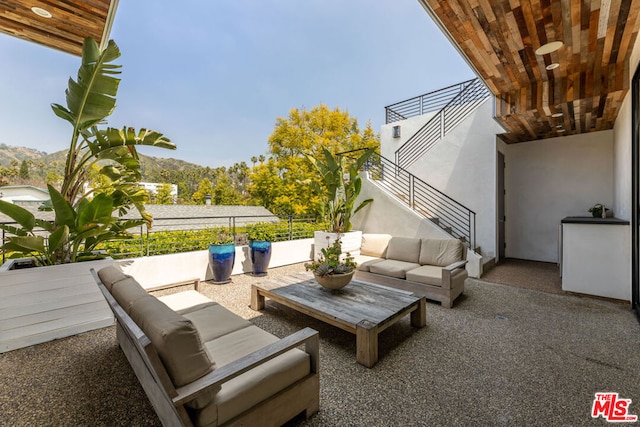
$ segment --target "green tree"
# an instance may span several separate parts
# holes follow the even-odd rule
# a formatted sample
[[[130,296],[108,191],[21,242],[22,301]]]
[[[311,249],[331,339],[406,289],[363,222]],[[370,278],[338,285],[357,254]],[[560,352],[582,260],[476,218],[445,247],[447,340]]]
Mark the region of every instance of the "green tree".
[[[242,204],[242,196],[235,190],[231,184],[231,180],[228,175],[224,174],[219,176],[213,189],[212,198],[212,203],[216,205],[235,205]]]
[[[325,148],[334,154],[371,147],[379,148],[379,136],[374,132],[369,122],[364,129],[360,130],[357,119],[350,116],[348,112],[336,108],[332,110],[325,105],[320,105],[309,110],[292,109],[287,118],[277,118],[274,130],[269,139],[269,158],[265,160],[264,156],[259,157],[260,163],[252,168],[249,179],[248,191],[254,204],[262,204],[276,214],[310,214],[321,216],[323,212],[322,198],[317,189],[321,182],[311,164],[305,158],[305,154],[318,158],[322,156]]]
[[[19,173],[19,177],[24,180],[30,179],[29,166],[26,160],[23,160],[21,163]]]
[[[208,178],[204,178],[199,182],[197,191],[193,193],[192,199],[195,204],[205,204],[205,199],[206,195],[213,195],[213,186],[211,182]]]
[[[45,180],[46,184],[50,184],[55,187],[57,187],[61,184],[63,177],[55,170],[51,169],[46,172]]]
[[[155,196],[155,200],[156,204],[174,204],[174,198],[172,194],[172,188],[171,184],[167,183],[163,183],[158,189]]]

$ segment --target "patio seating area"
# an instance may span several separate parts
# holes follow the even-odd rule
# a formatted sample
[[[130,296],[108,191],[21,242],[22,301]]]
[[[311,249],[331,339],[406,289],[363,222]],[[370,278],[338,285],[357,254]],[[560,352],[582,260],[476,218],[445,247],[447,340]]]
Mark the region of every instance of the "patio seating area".
[[[633,401],[629,408],[630,414],[640,414],[640,379],[638,375],[640,336],[638,322],[627,304],[571,295],[562,295],[469,279],[453,311],[428,301],[426,328],[414,329],[406,316],[379,336],[379,361],[371,370],[359,365],[354,358],[356,341],[353,335],[270,301],[262,312],[250,309],[251,284],[264,279],[238,274],[228,286],[201,283],[199,291],[270,333],[282,337],[308,326],[320,332],[320,411],[308,420],[294,418],[287,426],[498,425],[602,425],[605,420],[590,417],[595,392],[610,391]],[[0,355],[0,374],[4,380],[0,397],[0,410],[7,425],[159,425],[158,419],[116,341],[114,326]],[[304,271],[302,264],[269,269],[269,278]],[[154,293],[158,295],[181,291],[179,287]]]

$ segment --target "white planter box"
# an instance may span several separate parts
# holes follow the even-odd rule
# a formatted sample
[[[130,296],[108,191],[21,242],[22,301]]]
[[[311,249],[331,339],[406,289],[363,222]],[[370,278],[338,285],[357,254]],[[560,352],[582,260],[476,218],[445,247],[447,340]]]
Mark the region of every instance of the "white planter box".
[[[4,271],[0,271],[0,353],[69,336],[112,325],[114,321],[113,315],[89,270],[91,268],[99,269],[112,264],[113,260],[100,260],[84,262]]]
[[[331,246],[339,236],[342,246],[342,252],[344,253],[349,252],[352,256],[359,255],[362,241],[362,231],[352,231],[345,233],[339,233],[341,234],[330,232],[316,231],[314,234],[314,259],[318,259],[321,254],[321,249]]]

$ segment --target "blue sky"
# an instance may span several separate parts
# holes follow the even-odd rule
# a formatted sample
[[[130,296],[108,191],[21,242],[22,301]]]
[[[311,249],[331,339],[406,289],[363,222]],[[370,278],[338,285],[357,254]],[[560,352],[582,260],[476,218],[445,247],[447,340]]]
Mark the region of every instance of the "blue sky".
[[[384,122],[384,106],[474,77],[473,73],[416,0],[257,0],[241,2],[233,0],[171,2],[167,1],[132,0],[120,2],[111,35],[123,54],[118,61],[123,67],[116,109],[108,121],[111,127],[129,126],[155,129],[167,135],[179,147],[175,152],[141,148],[142,153],[159,157],[172,157],[211,167],[228,166],[268,152],[268,141],[277,117],[286,117],[291,108],[311,108],[321,103],[346,110],[359,121],[361,129],[369,120],[377,133]],[[0,33],[0,143],[29,147],[48,152],[67,149],[71,126],[54,115],[50,103],[64,103],[64,92],[69,76],[75,77],[81,59]]]

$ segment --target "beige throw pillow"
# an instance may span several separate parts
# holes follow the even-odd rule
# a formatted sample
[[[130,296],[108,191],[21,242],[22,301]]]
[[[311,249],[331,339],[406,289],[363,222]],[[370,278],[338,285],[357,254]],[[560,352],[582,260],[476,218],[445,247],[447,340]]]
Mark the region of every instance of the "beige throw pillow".
[[[417,238],[401,237],[395,237],[395,236],[390,239],[387,250],[387,259],[414,263],[419,263],[421,239]]]
[[[366,233],[362,235],[362,244],[360,250],[360,254],[363,255],[381,258],[385,258],[387,250],[388,244],[392,236],[389,234],[378,234]]]
[[[462,260],[462,242],[456,239],[422,239],[419,263],[422,265],[430,265],[444,267],[458,261]]]

